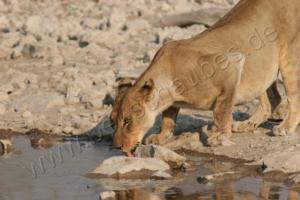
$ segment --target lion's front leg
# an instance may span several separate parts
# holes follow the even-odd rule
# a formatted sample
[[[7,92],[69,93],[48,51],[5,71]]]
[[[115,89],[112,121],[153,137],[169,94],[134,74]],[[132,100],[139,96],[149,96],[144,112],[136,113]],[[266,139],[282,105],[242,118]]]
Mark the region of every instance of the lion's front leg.
[[[289,47],[284,53],[280,61],[280,71],[282,75],[283,79],[283,83],[286,91],[288,105],[287,114],[284,118],[283,122],[278,126],[273,127],[273,134],[277,136],[283,136],[291,134],[295,134],[297,132],[297,128],[300,122],[300,62],[298,53],[300,49],[300,36],[297,35]]]
[[[260,102],[259,106],[255,112],[248,120],[244,121],[237,121],[233,123],[233,125],[232,130],[235,132],[247,132],[255,130],[260,124],[266,121],[270,117],[271,113],[271,104],[268,98],[268,96],[266,92],[262,93],[259,98]]]
[[[159,134],[155,134],[151,135],[146,139],[146,143],[148,144],[152,143],[153,144],[163,144],[167,141],[165,140],[170,137],[173,133],[174,127],[175,129],[176,119],[180,108],[171,106],[162,113],[162,120],[161,129]]]
[[[234,91],[223,91],[223,94],[222,94],[218,97],[217,98],[213,112],[214,120],[214,124],[213,128],[211,132],[208,136],[207,143],[207,145],[211,146],[215,146],[220,145],[231,136],[232,116],[233,105],[234,97]]]
[[[241,121],[233,122],[233,125],[232,130],[235,132],[247,132],[254,131],[259,125],[268,120],[268,119],[271,115],[275,116],[279,118],[284,115],[283,114],[283,107],[284,107],[281,103],[281,97],[279,92],[277,88],[277,82],[274,82],[268,89],[266,92],[262,93],[259,97],[260,102],[259,106],[252,116],[247,120],[245,121]]]
[[[245,61],[245,56],[240,53],[231,53],[227,55],[229,63],[228,67],[220,71],[212,78],[214,85],[219,90],[219,94],[216,99],[213,111],[214,120],[214,124],[213,128],[212,133],[208,135],[207,145],[212,146],[221,145],[225,141],[231,136],[232,118],[232,112],[234,104],[236,92],[238,86],[240,82],[243,68]]]

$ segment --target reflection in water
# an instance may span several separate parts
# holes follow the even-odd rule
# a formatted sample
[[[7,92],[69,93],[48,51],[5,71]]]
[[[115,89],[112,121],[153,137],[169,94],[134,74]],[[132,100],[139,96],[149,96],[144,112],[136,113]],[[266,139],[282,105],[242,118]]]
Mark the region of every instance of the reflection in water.
[[[53,144],[55,146],[45,149],[37,148],[33,148],[31,138],[26,136],[19,136],[11,138],[13,152],[0,157],[0,192],[1,200],[28,200],[37,199],[50,200],[62,199],[67,200],[98,199],[99,193],[104,189],[94,181],[87,178],[84,175],[96,167],[106,158],[114,155],[118,152],[110,148],[110,145],[104,143],[100,144],[92,144],[92,142],[74,142],[74,149],[70,149],[71,144],[58,142]],[[60,160],[54,155],[56,166],[52,165],[51,155],[56,153],[60,147],[63,157],[63,162],[59,162]],[[33,173],[32,166],[36,167],[38,176],[34,178]],[[43,172],[40,161],[43,157],[45,171]],[[80,144],[81,149],[77,148]]]
[[[29,138],[30,142],[32,148],[37,149],[45,149],[53,147],[57,142],[57,140],[56,138],[46,137],[31,137],[33,138]],[[11,153],[15,151],[13,147],[13,145],[11,139],[0,139],[0,156],[6,155],[6,156],[10,153]],[[16,153],[18,153],[19,152],[14,152]]]
[[[4,144],[0,141],[0,156],[2,156],[5,152],[5,148]]]
[[[0,156],[2,156],[9,153],[13,150],[12,145],[12,144],[11,140],[7,139],[1,139],[0,142]]]
[[[172,184],[166,182],[164,191],[160,190],[161,186],[160,184],[150,188],[142,187],[120,191],[116,191],[116,196],[114,200],[136,200],[134,199],[149,200],[155,199],[162,200],[300,200],[300,193],[293,188],[293,190],[281,182],[272,181],[269,177],[268,180],[264,180],[265,178],[259,175],[246,175],[220,179],[213,182],[204,183],[196,181],[198,176],[204,173],[217,173],[213,170],[215,165],[209,166],[206,162],[205,166],[209,168],[208,170],[199,166],[198,170],[189,174],[185,174],[185,177],[176,183]],[[229,168],[233,166],[225,162],[223,167],[220,161],[218,169]],[[110,187],[113,187],[113,183]]]
[[[184,189],[180,184],[175,187],[171,187],[163,192],[156,192],[156,189],[149,189],[136,188],[125,190],[114,191],[115,193],[112,200],[300,200],[300,196],[298,192],[292,190],[288,190],[285,186],[278,183],[267,182],[253,181],[252,183],[248,182],[246,185],[244,180],[236,180],[232,182],[226,182],[226,181],[208,186],[204,189],[199,183],[198,187],[193,185],[186,185],[190,188],[194,188],[194,191],[189,191],[188,189]],[[256,188],[250,188],[254,185],[251,184],[255,184],[255,187],[259,188],[259,190],[253,190]],[[188,184],[187,182],[183,181],[183,184]]]
[[[289,197],[288,195],[289,199],[290,200],[299,200],[300,198],[300,194],[296,192],[291,190],[290,192],[289,190]]]
[[[118,155],[119,152],[111,149],[109,144],[105,144],[79,143],[83,146],[89,146],[89,148],[74,149],[74,156],[71,156],[69,148],[63,148],[71,146],[64,143],[57,143],[55,139],[43,137],[14,137],[1,142],[1,153],[5,155],[0,157],[0,200],[39,199],[51,200],[60,199],[68,200],[85,199],[98,200],[100,191],[115,191],[115,200],[300,200],[299,189],[293,188],[293,190],[283,183],[284,179],[278,180],[267,179],[259,174],[253,169],[246,169],[237,163],[222,160],[188,156],[195,166],[195,170],[184,173],[179,173],[175,175],[175,179],[169,180],[150,181],[140,180],[141,182],[129,180],[112,180],[88,179],[83,175],[96,167],[105,159],[114,155]],[[38,161],[41,156],[46,157],[56,151],[60,145],[65,156],[63,163],[58,163],[54,169],[45,158],[46,173],[40,175],[37,179],[33,178],[30,169],[32,161],[38,166]],[[230,171],[235,171],[239,172],[240,168],[244,170],[238,175],[231,177],[223,177],[210,183],[198,182],[199,177],[209,174]],[[3,144],[10,144],[12,151],[7,155],[7,147],[3,148]]]
[[[28,131],[26,134],[28,137],[30,141],[31,147],[35,149],[47,149],[53,147],[56,143],[57,145],[57,141],[59,138],[59,136],[55,136],[47,134],[39,130],[35,129]]]
[[[164,192],[164,197],[157,194],[138,188],[131,189],[127,190],[115,191],[115,195],[110,198],[116,200],[277,200],[281,199],[288,200],[299,200],[300,197],[298,193],[292,190],[288,192],[287,196],[285,195],[281,196],[277,194],[278,195],[273,195],[270,190],[266,190],[263,194],[257,195],[253,193],[249,192],[234,192],[231,187],[224,183],[223,187],[218,186],[215,191],[212,191],[211,194],[196,194],[184,195],[184,192],[179,188],[171,188]],[[262,191],[264,187],[266,186],[263,186]]]
[[[57,142],[57,140],[53,138],[37,137],[33,138],[30,139],[31,146],[35,149],[45,149],[53,147]]]
[[[284,194],[281,194],[282,188],[280,186],[276,185],[272,185],[269,183],[265,183],[267,184],[263,184],[261,192],[261,195],[263,198],[264,199],[272,200],[283,199]],[[300,198],[300,196],[298,192],[291,190],[289,190],[287,196],[286,200],[299,200]]]
[[[115,199],[118,200],[163,200],[160,197],[150,192],[148,192],[145,190],[140,189],[136,188],[134,189],[133,189],[122,191],[116,191]]]

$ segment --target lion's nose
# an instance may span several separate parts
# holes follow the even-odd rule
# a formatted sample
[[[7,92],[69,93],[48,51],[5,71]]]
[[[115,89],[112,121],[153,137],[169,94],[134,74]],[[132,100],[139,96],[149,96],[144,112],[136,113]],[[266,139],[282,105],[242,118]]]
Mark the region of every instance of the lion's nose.
[[[122,150],[123,146],[124,145],[118,146],[116,146],[114,145],[115,148],[119,150]]]
[[[118,149],[120,149],[124,146],[123,145],[120,140],[115,137],[113,142],[113,146]]]

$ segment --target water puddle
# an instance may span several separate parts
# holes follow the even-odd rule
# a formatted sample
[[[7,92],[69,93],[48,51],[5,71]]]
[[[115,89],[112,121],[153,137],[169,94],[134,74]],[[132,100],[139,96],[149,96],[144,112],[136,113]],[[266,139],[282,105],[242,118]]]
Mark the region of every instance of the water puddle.
[[[0,159],[0,200],[17,200],[21,199],[26,200],[48,200],[62,199],[66,200],[99,199],[99,193],[108,190],[115,190],[115,195],[117,200],[196,200],[204,199],[229,200],[247,200],[258,199],[281,200],[296,200],[300,199],[300,188],[290,186],[286,182],[286,177],[275,178],[265,177],[261,175],[254,170],[240,167],[240,163],[210,157],[188,156],[195,166],[193,170],[188,170],[186,173],[178,172],[174,180],[137,180],[89,179],[84,175],[95,168],[105,159],[112,156],[121,154],[112,148],[109,143],[79,142],[57,142],[56,138],[31,136],[22,136],[18,135],[11,138],[5,138],[11,142],[13,149],[9,152],[2,152]],[[206,182],[201,179],[202,175],[234,170],[240,172],[235,175],[230,175],[219,178],[211,182]]]

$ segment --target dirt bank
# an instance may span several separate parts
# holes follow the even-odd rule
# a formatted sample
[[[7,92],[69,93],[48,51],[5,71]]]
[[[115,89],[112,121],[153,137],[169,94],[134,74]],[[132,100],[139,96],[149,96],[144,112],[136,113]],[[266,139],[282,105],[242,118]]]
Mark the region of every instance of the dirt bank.
[[[56,0],[52,1],[30,0],[19,1],[15,0],[0,1],[0,128],[24,132],[35,128],[55,134],[79,134],[85,132],[94,127],[109,110],[114,94],[115,79],[120,76],[138,76],[148,65],[154,54],[163,43],[172,39],[186,38],[199,33],[206,29],[204,25],[198,25],[182,28],[176,26],[168,27],[156,27],[152,22],[169,15],[204,9],[208,11],[212,7],[227,8],[232,5],[226,1],[191,1],[187,0],[167,1],[154,1],[150,0],[140,1],[129,0],[105,1],[95,1]]]

